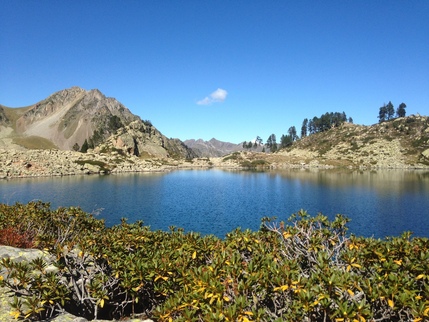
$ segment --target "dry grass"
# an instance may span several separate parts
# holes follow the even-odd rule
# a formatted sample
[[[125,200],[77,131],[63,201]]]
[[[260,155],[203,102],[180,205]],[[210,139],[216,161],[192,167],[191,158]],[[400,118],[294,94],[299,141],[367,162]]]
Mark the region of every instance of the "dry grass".
[[[26,137],[16,137],[13,139],[13,143],[23,147],[27,149],[58,149],[58,147],[53,144],[50,140],[41,137],[35,136],[30,136]]]

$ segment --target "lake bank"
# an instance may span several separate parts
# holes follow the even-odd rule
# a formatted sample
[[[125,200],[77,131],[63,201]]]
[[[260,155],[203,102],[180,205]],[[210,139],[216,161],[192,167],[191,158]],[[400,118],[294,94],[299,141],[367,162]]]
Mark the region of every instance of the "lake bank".
[[[401,163],[389,163],[381,165],[353,167],[342,164],[325,163],[310,152],[299,150],[271,154],[248,152],[234,153],[226,157],[208,158],[195,158],[191,160],[161,159],[154,158],[146,159],[135,156],[125,156],[118,153],[103,154],[92,151],[85,153],[73,151],[51,150],[26,150],[0,149],[0,179],[32,177],[63,176],[97,174],[144,172],[166,172],[179,169],[206,169],[210,168],[242,170],[255,168],[260,169],[314,168],[319,169],[345,168],[365,170],[382,169],[429,169],[429,167],[421,164],[415,165],[408,165]]]

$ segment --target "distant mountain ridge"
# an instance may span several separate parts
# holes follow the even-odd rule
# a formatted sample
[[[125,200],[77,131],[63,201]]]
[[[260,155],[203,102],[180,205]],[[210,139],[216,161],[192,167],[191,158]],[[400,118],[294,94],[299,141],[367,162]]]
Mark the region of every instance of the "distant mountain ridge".
[[[221,157],[229,154],[235,152],[245,150],[241,144],[235,144],[233,143],[220,141],[214,138],[210,139],[212,140],[206,141],[199,139],[196,140],[194,139],[185,140],[184,143],[196,153],[200,157]]]
[[[0,148],[14,147],[35,149],[42,148],[56,148],[62,150],[75,150],[80,149],[86,144],[89,148],[93,148],[105,142],[120,129],[125,129],[122,133],[128,136],[127,141],[131,138],[134,147],[124,146],[124,152],[131,151],[136,154],[145,152],[145,145],[150,146],[146,154],[150,156],[162,156],[191,157],[196,155],[179,140],[171,140],[162,135],[150,122],[142,121],[140,117],[134,114],[116,99],[107,97],[97,89],[87,91],[79,87],[74,87],[56,92],[45,99],[28,107],[18,108],[11,108],[0,105]],[[133,135],[125,128],[133,123]],[[145,131],[137,135],[138,129]],[[154,147],[159,145],[159,149]],[[139,149],[135,149],[138,145]]]

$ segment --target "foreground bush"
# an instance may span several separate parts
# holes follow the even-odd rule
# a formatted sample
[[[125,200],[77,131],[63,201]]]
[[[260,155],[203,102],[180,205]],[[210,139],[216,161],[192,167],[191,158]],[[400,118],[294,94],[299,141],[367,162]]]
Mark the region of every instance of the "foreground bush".
[[[25,264],[3,259],[0,264],[4,277],[0,283],[15,295],[12,314],[18,318],[37,320],[55,315],[62,307],[73,314],[93,318],[115,318],[143,314],[157,321],[393,321],[427,321],[429,314],[429,241],[425,238],[412,238],[409,232],[399,237],[378,240],[347,235],[347,219],[339,215],[332,222],[320,214],[311,218],[304,210],[291,217],[289,223],[276,223],[265,217],[258,232],[236,230],[230,233],[222,240],[212,236],[202,236],[171,227],[169,232],[152,231],[140,222],[129,224],[124,220],[118,225],[106,229],[103,222],[75,208],[62,208],[52,211],[48,204],[37,202],[26,205],[0,206],[0,229],[13,231],[32,246],[47,249],[52,255],[56,269],[48,269],[47,263],[40,259]]]

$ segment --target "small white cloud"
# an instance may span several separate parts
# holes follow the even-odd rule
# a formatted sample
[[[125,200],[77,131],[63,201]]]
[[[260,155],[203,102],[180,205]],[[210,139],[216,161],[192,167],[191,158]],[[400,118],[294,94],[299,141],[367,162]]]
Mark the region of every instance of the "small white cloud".
[[[209,97],[205,97],[205,98],[197,102],[198,105],[210,105],[212,101],[211,100]]]
[[[197,104],[200,105],[211,105],[212,103],[219,102],[223,102],[226,98],[228,94],[228,93],[226,90],[219,88],[217,90],[210,94],[211,95],[206,97],[203,99],[198,101]]]

